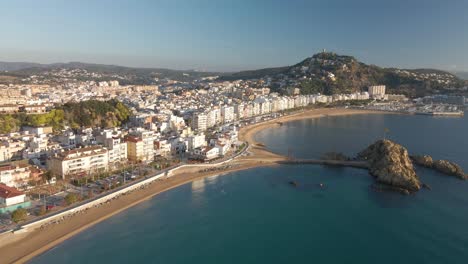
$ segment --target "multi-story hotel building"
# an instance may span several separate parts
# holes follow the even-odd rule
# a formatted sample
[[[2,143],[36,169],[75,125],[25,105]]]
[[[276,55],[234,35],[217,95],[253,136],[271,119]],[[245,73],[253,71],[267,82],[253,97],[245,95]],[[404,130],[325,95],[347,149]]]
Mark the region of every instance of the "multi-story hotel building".
[[[200,131],[205,131],[207,128],[207,115],[204,113],[197,113],[195,114],[194,114],[192,122],[192,129]]]
[[[376,86],[370,86],[368,89],[369,94],[371,98],[383,98],[385,94],[386,88],[386,86],[384,85],[380,85]]]
[[[72,150],[59,153],[51,157],[48,162],[48,166],[53,175],[60,176],[63,178],[67,177],[88,175],[102,171],[106,171],[108,168],[108,150],[100,146],[91,146],[89,147],[79,148]]]
[[[155,148],[154,143],[156,138],[153,131],[139,131],[126,137],[127,147],[127,156],[130,161],[135,162],[146,162],[144,163],[150,162],[154,160],[155,152]]]

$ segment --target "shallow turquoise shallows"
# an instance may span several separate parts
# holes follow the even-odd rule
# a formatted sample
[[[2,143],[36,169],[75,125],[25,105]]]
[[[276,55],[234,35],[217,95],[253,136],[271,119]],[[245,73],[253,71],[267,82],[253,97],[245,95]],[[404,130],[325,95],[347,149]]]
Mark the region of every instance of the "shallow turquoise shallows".
[[[364,170],[345,168],[332,168],[312,165],[284,166],[258,168],[197,181],[166,192],[96,225],[36,258],[30,263],[250,263],[468,263],[468,182],[417,167],[419,177],[433,188],[408,196],[392,193],[376,193],[368,188],[374,179]],[[297,121],[258,133],[257,138],[277,152],[307,158],[317,157],[328,151],[341,151],[352,155],[383,135],[384,127],[390,130],[388,137],[406,146],[412,154],[430,154],[434,157],[454,160],[468,171],[468,118],[436,118],[424,116],[375,115],[360,115]],[[297,188],[287,183],[293,180],[299,184]],[[321,182],[326,188],[318,188]]]

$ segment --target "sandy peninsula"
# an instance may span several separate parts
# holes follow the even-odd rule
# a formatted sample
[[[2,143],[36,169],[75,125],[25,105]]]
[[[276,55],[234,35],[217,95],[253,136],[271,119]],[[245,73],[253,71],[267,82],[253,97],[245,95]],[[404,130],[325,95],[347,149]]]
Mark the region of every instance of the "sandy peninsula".
[[[285,116],[275,119],[241,128],[239,135],[240,140],[249,142],[249,148],[246,153],[229,162],[229,167],[222,165],[222,169],[211,171],[200,171],[200,167],[190,166],[179,169],[172,176],[165,179],[156,181],[145,188],[129,193],[99,207],[89,209],[83,213],[67,219],[58,224],[52,225],[45,228],[32,230],[19,234],[10,233],[0,236],[0,263],[23,263],[44,252],[56,246],[67,239],[92,226],[102,221],[158,194],[184,184],[210,176],[228,174],[226,173],[263,166],[275,166],[277,162],[285,159],[285,157],[271,152],[266,148],[254,140],[254,136],[259,130],[279,126],[279,122],[286,122],[303,119],[330,116],[383,113],[376,111],[324,108],[308,110]],[[214,163],[213,167],[221,167]]]

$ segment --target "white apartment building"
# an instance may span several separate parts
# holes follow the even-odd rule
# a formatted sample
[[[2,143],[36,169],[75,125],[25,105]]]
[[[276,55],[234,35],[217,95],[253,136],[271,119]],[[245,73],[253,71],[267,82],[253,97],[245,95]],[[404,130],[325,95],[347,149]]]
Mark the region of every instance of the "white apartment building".
[[[51,127],[37,127],[25,126],[21,128],[23,129],[21,130],[26,131],[30,134],[40,135],[44,134],[48,134],[53,132],[53,128]]]
[[[200,148],[194,149],[193,154],[193,156],[202,160],[208,161],[219,157],[219,148],[215,147],[202,147],[204,148]]]
[[[27,184],[28,180],[30,179],[31,173],[30,169],[28,165],[7,165],[5,166],[1,166],[0,169],[0,183],[2,183],[8,186],[17,188]]]
[[[155,155],[157,156],[161,156],[165,157],[170,155],[171,153],[171,143],[166,140],[156,140],[155,143]]]
[[[206,138],[204,134],[200,134],[198,135],[194,135],[190,136],[187,138],[188,144],[188,151],[191,151],[196,148],[199,148],[206,145]]]
[[[285,99],[287,99],[287,109],[293,109],[295,106],[295,102],[294,98],[289,97]]]
[[[232,106],[223,106],[221,109],[221,113],[222,119],[224,123],[229,123],[233,121],[234,121],[235,117],[234,112],[234,107]]]
[[[72,131],[66,131],[57,137],[57,140],[60,144],[62,146],[65,148],[73,148],[77,145],[76,136]]]
[[[265,114],[271,113],[271,102],[267,100],[265,100],[265,101],[261,103],[260,107],[260,111],[262,115]]]
[[[110,164],[125,163],[127,160],[127,144],[124,142],[122,142],[121,138],[109,138],[108,140],[107,138],[105,145],[108,150],[108,156],[109,162]]]
[[[40,134],[40,135],[33,137],[28,141],[26,143],[26,148],[23,152],[23,158],[28,159],[40,158],[42,156],[47,154],[49,149],[48,146],[49,140],[46,134]]]
[[[260,113],[260,104],[256,102],[253,102],[252,107],[252,116],[256,116],[260,115],[261,111]]]
[[[186,138],[178,137],[170,140],[171,147],[171,151],[172,155],[180,155],[186,152],[188,148],[188,141]]]
[[[156,137],[153,131],[139,130],[134,132],[126,138],[127,146],[127,156],[130,161],[137,162],[143,162],[147,163],[154,160],[155,151],[154,144]]]
[[[104,130],[99,132],[101,133],[95,137],[98,144],[102,144],[108,151],[108,157],[109,165],[116,165],[124,163],[127,161],[127,143],[122,141],[121,137],[120,132],[111,130]]]
[[[195,113],[192,120],[192,129],[200,131],[205,131],[207,128],[207,115],[204,113]]]
[[[240,103],[241,104],[235,104],[234,107],[234,114],[236,119],[243,119],[244,117],[244,104]]]
[[[171,115],[169,119],[169,123],[170,127],[173,131],[178,131],[182,129],[186,126],[185,123],[184,119],[182,117],[174,116],[176,115]]]
[[[216,108],[214,108],[209,111],[207,115],[207,126],[208,128],[213,127],[220,123],[221,123],[221,113],[220,109]]]
[[[230,142],[226,142],[228,143],[218,143],[214,146],[219,149],[218,150],[219,155],[223,156],[227,154],[227,153],[230,149]]]
[[[81,176],[108,170],[108,150],[100,146],[89,146],[91,147],[80,148],[56,154],[49,159],[48,166],[53,175],[61,176],[63,178],[70,176]]]
[[[0,162],[5,161],[9,161],[15,159],[21,159],[22,157],[22,153],[25,148],[25,142],[18,140],[8,140],[0,142]]]
[[[386,89],[386,86],[384,85],[378,85],[376,86],[371,86],[368,88],[368,92],[371,98],[375,98],[380,99],[384,97]]]
[[[316,96],[312,95],[310,95],[309,98],[309,104],[315,104],[316,102]]]
[[[220,124],[222,121],[221,110],[218,108],[214,108],[212,111],[214,119],[215,119],[215,124]]]
[[[294,107],[296,108],[303,107],[307,106],[308,103],[306,97],[304,96],[297,96],[294,100]]]
[[[252,104],[246,104],[244,107],[244,118],[251,118],[253,115],[253,108]]]

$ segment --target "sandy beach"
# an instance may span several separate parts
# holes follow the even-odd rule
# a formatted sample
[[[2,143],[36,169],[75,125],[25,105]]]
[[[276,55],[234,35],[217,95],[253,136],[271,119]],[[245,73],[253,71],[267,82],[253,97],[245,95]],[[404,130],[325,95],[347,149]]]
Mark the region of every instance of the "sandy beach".
[[[20,234],[11,233],[0,237],[0,263],[23,263],[44,252],[54,247],[65,240],[102,221],[158,194],[189,182],[214,175],[220,175],[261,166],[275,166],[277,161],[284,160],[283,156],[275,154],[254,140],[254,136],[259,130],[279,126],[278,122],[286,122],[309,118],[317,118],[326,116],[383,113],[376,111],[324,108],[308,110],[265,122],[241,128],[239,135],[240,140],[249,142],[250,147],[246,154],[238,157],[228,164],[232,166],[226,169],[207,172],[200,172],[200,167],[190,166],[179,169],[170,177],[163,180],[158,180],[144,188],[120,197],[100,207],[90,209],[80,214],[65,220],[58,224],[49,226],[43,229],[30,230]]]
[[[239,138],[240,140],[249,142],[252,146],[260,143],[255,141],[254,135],[261,130],[277,126],[281,123],[305,119],[317,118],[329,116],[339,116],[361,114],[387,114],[391,112],[375,111],[369,110],[345,109],[341,108],[322,108],[316,109],[307,110],[278,118],[246,127],[242,128],[239,133]]]

